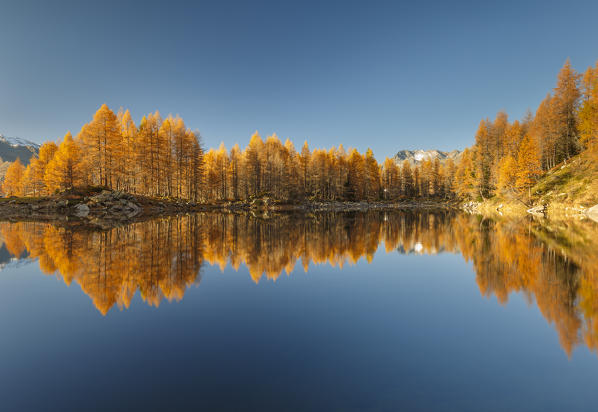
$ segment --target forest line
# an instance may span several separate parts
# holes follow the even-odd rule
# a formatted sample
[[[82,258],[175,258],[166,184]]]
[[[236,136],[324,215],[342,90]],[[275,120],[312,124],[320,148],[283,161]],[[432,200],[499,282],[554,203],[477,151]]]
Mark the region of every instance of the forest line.
[[[243,150],[236,144],[229,151],[222,143],[218,149],[204,150],[200,135],[186,127],[182,118],[170,115],[164,119],[158,112],[148,114],[136,125],[128,110],[115,113],[104,103],[75,137],[68,132],[59,145],[53,142],[44,143],[26,168],[18,159],[8,168],[2,188],[5,196],[46,196],[75,187],[99,186],[145,196],[184,199],[195,202],[212,203],[231,201],[247,201],[257,197],[268,196],[280,201],[293,202],[308,200],[335,201],[396,201],[406,199],[483,199],[497,195],[525,196],[546,171],[584,151],[598,159],[598,65],[588,68],[583,76],[577,73],[568,60],[559,73],[556,87],[541,103],[535,114],[528,112],[524,118],[511,123],[505,111],[500,111],[494,120],[482,119],[473,146],[465,150],[458,161],[426,160],[413,166],[406,160],[401,165],[387,157],[380,165],[369,148],[365,153],[339,146],[328,149],[311,149],[306,141],[299,151],[288,138],[283,144],[275,134],[264,139],[256,132]]]
[[[457,168],[454,190],[457,197],[464,199],[484,199],[494,196],[515,197],[521,199],[529,198],[531,189],[541,178],[547,172],[578,154],[582,154],[592,161],[598,160],[598,61],[594,67],[590,67],[582,74],[575,72],[568,59],[559,72],[554,90],[545,97],[533,115],[529,109],[523,119],[510,122],[506,111],[499,111],[494,120],[486,119],[481,120],[475,138],[475,144],[463,152]]]
[[[328,149],[310,149],[306,141],[299,152],[288,138],[283,144],[275,134],[263,140],[257,132],[253,134],[247,146],[242,150],[237,144],[228,151],[222,143],[219,148],[204,151],[199,134],[188,129],[180,117],[169,116],[163,120],[158,111],[143,117],[138,127],[134,122],[128,110],[115,113],[103,104],[75,138],[68,132],[61,143],[48,142],[42,145],[38,154],[26,168],[17,160],[7,171],[3,187],[5,196],[45,196],[75,187],[98,186],[147,196],[185,199],[197,202],[244,201],[255,197],[270,196],[278,200],[290,202],[305,200],[369,201],[419,197],[445,197],[451,194],[451,182],[455,166],[453,162],[443,165],[438,160],[425,162],[414,167],[408,161],[400,165],[387,158],[383,165],[378,164],[370,148],[363,154],[354,149],[345,150],[342,145]]]

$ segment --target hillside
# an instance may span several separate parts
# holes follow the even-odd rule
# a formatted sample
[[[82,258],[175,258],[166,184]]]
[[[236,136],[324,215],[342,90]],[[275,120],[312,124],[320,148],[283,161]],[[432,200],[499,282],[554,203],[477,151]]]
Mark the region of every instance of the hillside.
[[[569,214],[578,212],[598,204],[598,164],[591,154],[587,151],[575,157],[565,164],[558,166],[547,173],[532,189],[532,196],[536,204],[547,205],[549,213],[553,215],[560,214]]]
[[[38,152],[40,145],[38,144],[24,139],[8,137],[0,134],[0,158],[5,162],[14,162],[18,156],[24,165],[28,164],[32,156]]]
[[[587,211],[598,204],[598,164],[595,159],[596,155],[586,151],[557,166],[546,173],[531,189],[531,196],[529,200],[526,195],[522,195],[518,198],[512,195],[496,196],[486,200],[479,205],[473,204],[473,209],[484,214],[526,215],[528,213],[543,215],[552,218],[579,218],[583,216],[592,217],[594,221],[598,219],[598,210],[591,215]]]
[[[460,157],[461,153],[459,150],[455,150],[448,152],[441,151],[437,150],[400,150],[393,158],[397,164],[401,164],[403,161],[407,160],[410,164],[415,165],[420,163],[426,160],[433,160],[437,158],[442,162],[444,162],[449,159],[456,161]]]

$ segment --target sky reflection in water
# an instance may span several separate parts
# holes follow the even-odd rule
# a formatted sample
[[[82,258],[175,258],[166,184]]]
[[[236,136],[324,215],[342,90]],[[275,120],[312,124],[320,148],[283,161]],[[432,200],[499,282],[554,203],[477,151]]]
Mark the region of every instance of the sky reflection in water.
[[[324,214],[313,217],[287,216],[265,219],[226,214],[205,214],[148,221],[105,231],[27,222],[0,224],[3,241],[0,259],[8,263],[0,274],[0,394],[5,410],[107,410],[198,408],[226,410],[425,410],[588,410],[597,400],[598,295],[596,229],[590,222],[548,227],[530,221],[496,222],[459,214],[422,212]]]

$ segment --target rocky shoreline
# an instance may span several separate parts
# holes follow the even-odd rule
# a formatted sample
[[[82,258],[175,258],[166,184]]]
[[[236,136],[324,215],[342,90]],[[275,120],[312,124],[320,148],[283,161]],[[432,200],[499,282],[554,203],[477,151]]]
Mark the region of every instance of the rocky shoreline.
[[[545,203],[541,202],[530,206],[526,206],[517,202],[493,199],[481,202],[471,201],[461,204],[460,209],[467,213],[487,216],[491,217],[497,215],[501,216],[520,217],[531,216],[543,218],[560,220],[573,219],[589,219],[598,222],[598,205],[591,207],[585,207],[581,205],[568,206],[557,202],[553,202]]]
[[[216,204],[203,204],[179,200],[152,198],[133,195],[125,192],[104,190],[94,193],[64,193],[56,196],[35,198],[8,198],[0,199],[0,220],[55,221],[66,221],[70,220],[94,223],[98,223],[111,221],[124,223],[168,215],[199,212],[251,213],[258,215],[281,212],[305,212],[309,213],[328,212],[345,212],[375,210],[423,209],[434,210],[456,209],[458,205],[454,203],[437,201],[368,202],[309,201],[293,204],[277,202],[269,198],[254,199],[249,202],[224,202]]]

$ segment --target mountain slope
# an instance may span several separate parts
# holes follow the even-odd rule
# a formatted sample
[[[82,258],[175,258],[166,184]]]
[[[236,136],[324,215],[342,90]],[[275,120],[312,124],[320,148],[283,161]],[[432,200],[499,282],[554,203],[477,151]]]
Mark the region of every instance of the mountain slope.
[[[36,143],[21,138],[7,137],[0,134],[0,158],[6,162],[14,162],[18,156],[24,165],[27,165],[33,155],[38,153],[40,145]]]

